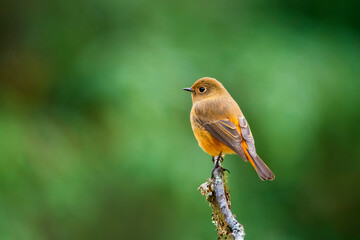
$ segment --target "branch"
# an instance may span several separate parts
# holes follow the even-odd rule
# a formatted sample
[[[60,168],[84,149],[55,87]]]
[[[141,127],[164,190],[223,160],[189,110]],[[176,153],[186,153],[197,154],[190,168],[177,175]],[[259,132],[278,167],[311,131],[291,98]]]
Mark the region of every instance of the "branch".
[[[232,236],[233,239],[238,240],[244,240],[245,232],[244,228],[235,218],[230,209],[231,208],[230,197],[229,189],[226,184],[227,182],[227,177],[224,178],[224,170],[221,165],[221,158],[215,156],[214,161],[214,166],[211,179],[204,183],[199,187],[202,195],[206,196],[206,199],[209,203],[213,210],[212,219],[213,222],[217,227],[218,234],[220,239],[225,238],[226,240],[228,236]]]

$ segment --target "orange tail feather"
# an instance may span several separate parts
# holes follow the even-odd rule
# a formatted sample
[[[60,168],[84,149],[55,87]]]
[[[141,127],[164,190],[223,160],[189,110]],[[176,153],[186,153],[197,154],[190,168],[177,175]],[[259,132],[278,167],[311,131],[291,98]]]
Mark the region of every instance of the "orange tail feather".
[[[247,148],[244,148],[245,151],[244,151],[250,162],[255,169],[260,179],[264,181],[265,180],[270,180],[272,181],[275,177],[275,176],[269,168],[256,153],[255,155],[257,156],[251,156],[248,151]]]

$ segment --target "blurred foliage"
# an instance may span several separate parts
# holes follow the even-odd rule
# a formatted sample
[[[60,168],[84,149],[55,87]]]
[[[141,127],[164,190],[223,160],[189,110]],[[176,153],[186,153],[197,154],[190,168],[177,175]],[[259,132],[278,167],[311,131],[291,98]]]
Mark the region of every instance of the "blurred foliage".
[[[192,133],[189,120],[191,101],[189,94],[180,90],[204,75],[214,77],[222,82],[242,108],[252,128],[259,154],[276,174],[275,182],[261,182],[250,165],[236,156],[227,156],[224,165],[232,171],[228,181],[232,191],[232,209],[247,231],[247,239],[291,240],[306,239],[360,239],[359,213],[360,199],[359,189],[360,157],[360,34],[359,1],[283,1],[146,1],[142,0],[128,1],[99,0],[77,1],[5,0],[0,5],[0,230],[1,239],[216,239],[216,231],[211,222],[211,210],[196,188],[210,176],[212,164],[209,156],[199,148]]]

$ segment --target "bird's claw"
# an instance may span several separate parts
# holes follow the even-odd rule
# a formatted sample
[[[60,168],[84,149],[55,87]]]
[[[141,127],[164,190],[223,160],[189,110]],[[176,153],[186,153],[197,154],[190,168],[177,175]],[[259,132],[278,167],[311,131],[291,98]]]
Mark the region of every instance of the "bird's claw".
[[[220,152],[219,156],[215,157],[212,158],[214,165],[212,170],[212,174],[211,175],[213,179],[214,175],[214,171],[216,167],[218,167],[220,161],[220,163],[223,162],[224,158],[222,155],[222,152]],[[227,171],[230,175],[230,171],[228,169],[221,167],[223,171]]]
[[[222,168],[223,171],[227,171],[230,175],[230,171],[228,169],[224,168]]]

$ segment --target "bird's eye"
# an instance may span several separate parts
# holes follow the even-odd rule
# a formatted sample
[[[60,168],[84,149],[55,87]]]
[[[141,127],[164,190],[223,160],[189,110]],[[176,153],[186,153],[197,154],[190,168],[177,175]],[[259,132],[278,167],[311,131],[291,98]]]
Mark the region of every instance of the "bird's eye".
[[[205,87],[200,87],[199,90],[199,92],[203,93],[203,91],[204,93],[206,89],[205,88]]]

